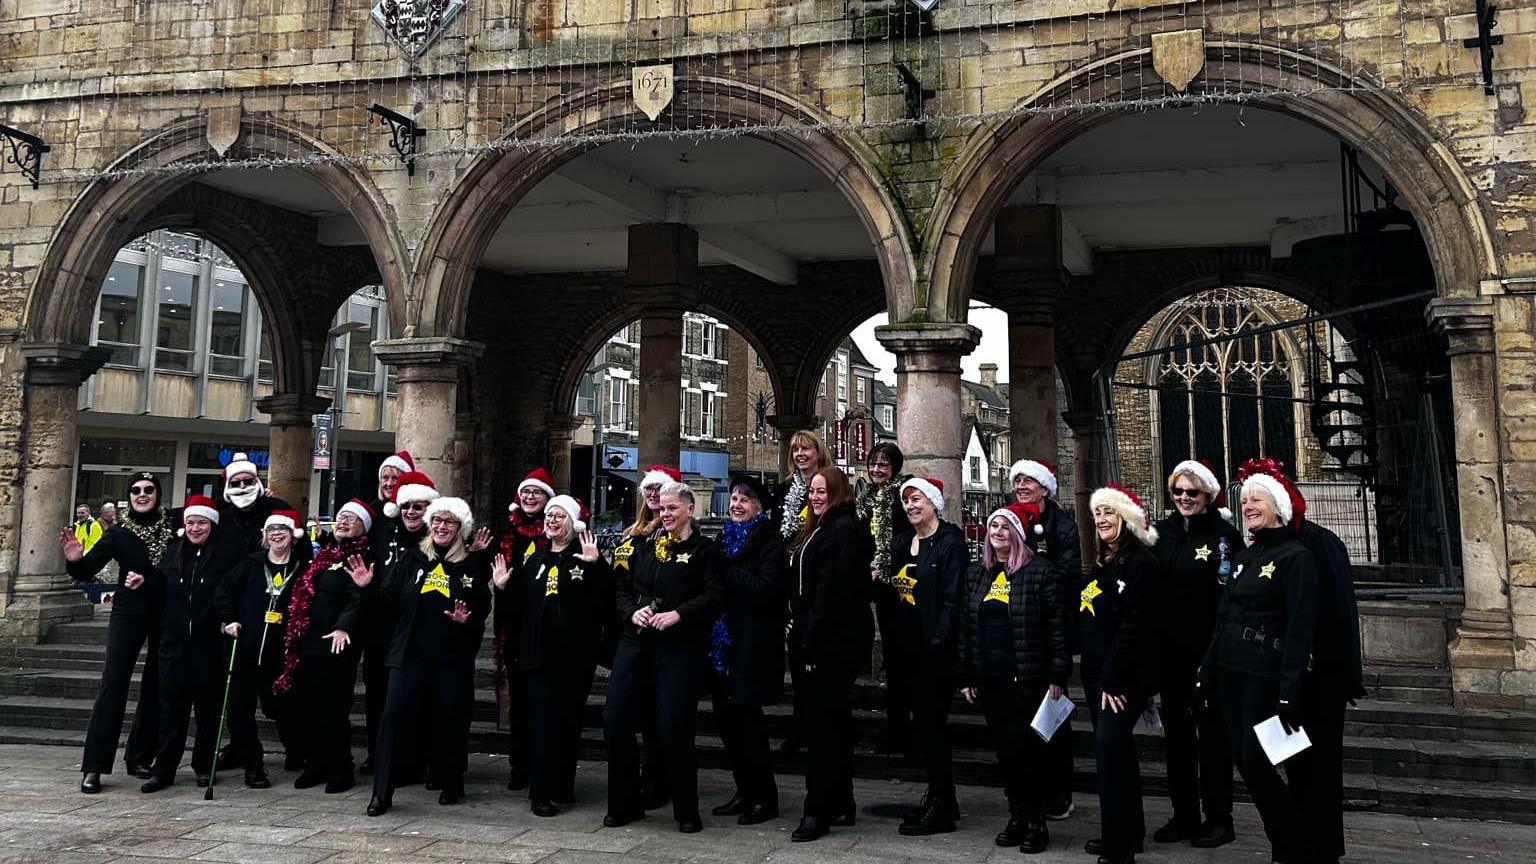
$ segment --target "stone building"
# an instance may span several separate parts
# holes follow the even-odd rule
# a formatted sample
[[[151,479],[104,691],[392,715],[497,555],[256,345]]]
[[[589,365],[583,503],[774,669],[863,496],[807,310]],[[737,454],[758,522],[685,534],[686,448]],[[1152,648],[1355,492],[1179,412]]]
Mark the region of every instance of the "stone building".
[[[618,327],[637,318],[637,461],[678,461],[685,311],[716,317],[760,349],[773,391],[775,432],[823,426],[817,405],[827,364],[856,324],[883,311],[880,342],[897,357],[897,433],[913,472],[961,482],[961,359],[979,339],[965,317],[973,299],[1008,313],[1011,453],[1070,452],[1079,518],[1090,486],[1114,475],[1101,370],[1114,367],[1136,333],[1171,301],[1217,287],[1268,288],[1354,322],[1349,336],[1377,417],[1402,415],[1431,398],[1455,478],[1437,496],[1449,505],[1460,606],[1416,637],[1425,657],[1448,659],[1463,704],[1523,705],[1536,697],[1536,399],[1536,243],[1527,178],[1536,173],[1536,126],[1524,105],[1536,66],[1536,14],[1501,8],[1498,47],[1482,52],[1471,6],[1408,2],[941,1],[929,14],[902,2],[568,3],[434,0],[374,18],[369,0],[316,4],[22,0],[0,6],[0,121],[11,161],[0,175],[0,592],[7,638],[30,641],[81,612],[55,543],[77,470],[81,393],[112,355],[91,342],[91,315],[117,252],[151,230],[189,231],[221,247],[246,276],[271,334],[272,391],[254,404],[268,424],[271,485],[294,498],[310,485],[311,418],[329,405],[318,385],[337,311],[360,288],[377,285],[387,301],[388,332],[371,350],[396,376],[394,445],[410,449],[441,487],[499,508],[527,466],[547,461],[561,482],[570,480],[576,395],[590,358]],[[1414,326],[1420,347],[1379,336]],[[1403,452],[1380,434],[1378,456]]]

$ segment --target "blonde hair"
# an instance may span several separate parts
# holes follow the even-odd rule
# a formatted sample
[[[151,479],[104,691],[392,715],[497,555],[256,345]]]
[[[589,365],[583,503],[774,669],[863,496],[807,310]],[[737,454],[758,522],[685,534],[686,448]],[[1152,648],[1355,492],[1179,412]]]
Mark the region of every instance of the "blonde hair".
[[[829,449],[817,434],[810,430],[799,430],[792,435],[789,441],[786,454],[786,476],[793,476],[796,470],[793,461],[792,454],[797,444],[803,444],[814,449],[817,455],[817,464],[812,472],[805,478],[808,483],[811,476],[818,472],[834,466]]]
[[[468,554],[467,547],[464,540],[462,524],[460,530],[456,535],[454,541],[442,558],[450,563],[459,563],[466,559]],[[432,538],[432,534],[429,529],[420,542],[419,547],[429,563],[435,562],[438,558],[436,546]]]

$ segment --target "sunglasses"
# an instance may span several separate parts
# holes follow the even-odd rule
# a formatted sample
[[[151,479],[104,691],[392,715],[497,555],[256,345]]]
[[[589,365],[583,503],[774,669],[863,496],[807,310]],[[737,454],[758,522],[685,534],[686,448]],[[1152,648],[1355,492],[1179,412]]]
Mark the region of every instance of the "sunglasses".
[[[155,493],[158,488],[152,485],[145,485],[143,486],[134,486],[129,489],[129,494],[136,496],[147,496]]]
[[[1180,487],[1174,487],[1169,490],[1172,497],[1182,497],[1193,498],[1198,496],[1203,493],[1203,490]]]
[[[427,504],[423,502],[419,503],[412,503],[403,505],[399,508],[401,511],[412,512],[424,512],[427,508]]]
[[[255,478],[243,477],[227,481],[226,485],[231,488],[239,489],[257,485],[259,481]]]

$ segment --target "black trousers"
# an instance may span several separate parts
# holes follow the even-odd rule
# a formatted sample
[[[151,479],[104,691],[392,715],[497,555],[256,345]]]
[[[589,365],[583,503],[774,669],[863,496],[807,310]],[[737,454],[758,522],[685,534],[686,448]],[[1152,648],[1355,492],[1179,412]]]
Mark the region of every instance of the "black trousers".
[[[1232,757],[1223,720],[1219,710],[1196,710],[1192,702],[1200,659],[1178,658],[1166,663],[1161,672],[1161,715],[1169,791],[1174,818],[1185,825],[1200,825],[1202,804],[1205,819],[1230,824],[1232,813]]]
[[[1286,862],[1306,860],[1308,844],[1305,825],[1297,800],[1262,750],[1252,727],[1276,714],[1278,702],[1278,682],[1273,679],[1220,668],[1216,674],[1219,703],[1225,719],[1237,766],[1264,824],[1265,832],[1272,846],[1272,857]]]
[[[730,699],[726,691],[730,682],[716,676],[713,696],[714,714],[729,761],[738,796],[750,804],[761,804],[778,808],[778,793],[766,719],[761,705],[741,705]]]
[[[249,770],[260,766],[265,754],[257,729],[256,711],[259,704],[263,713],[277,724],[285,747],[290,746],[293,736],[285,731],[291,728],[289,698],[275,694],[271,686],[281,668],[263,667],[237,662],[231,680],[226,722],[230,741],[228,751],[236,754],[240,764]]]
[[[596,658],[557,658],[541,663],[539,668],[521,671],[520,677],[526,684],[523,715],[526,719],[526,748],[529,777],[529,800],[573,802],[575,776],[585,709],[596,667]]]
[[[1342,817],[1343,797],[1343,736],[1347,698],[1325,689],[1304,684],[1300,701],[1303,714],[1303,725],[1313,746],[1283,763],[1291,786],[1294,790],[1315,860],[1319,862],[1334,862],[1345,855],[1345,842]]]
[[[354,649],[340,654],[306,654],[300,658],[290,693],[289,714],[303,719],[306,734],[296,737],[295,747],[305,773],[336,779],[349,778],[353,771],[350,716],[353,703],[358,660]]]
[[[853,808],[853,749],[852,696],[859,669],[858,664],[850,663],[845,666],[824,663],[811,672],[803,671],[806,725],[805,729],[807,762],[805,778],[806,792],[803,815],[828,820],[836,819]]]
[[[1049,686],[1043,681],[1017,685],[1009,678],[985,678],[978,689],[978,699],[992,739],[1011,812],[1031,824],[1044,824],[1046,742],[1031,728],[1032,719]]]
[[[389,636],[380,639],[376,634],[370,634],[369,639],[363,650],[362,673],[365,689],[364,707],[366,720],[367,754],[370,759],[376,756],[378,733],[386,703],[390,670],[386,663],[389,646]]]
[[[446,792],[463,792],[463,774],[467,769],[467,748],[473,698],[473,659],[434,659],[418,653],[407,657],[401,667],[391,669],[387,698],[376,746],[373,795],[382,798],[393,796],[392,773],[401,754],[417,751],[421,740],[426,740],[425,752],[429,774]]]
[[[1046,760],[1045,781],[1047,801],[1069,804],[1072,799],[1074,771],[1074,749],[1072,729],[1072,719],[1069,715],[1046,745]],[[1080,641],[1076,631],[1077,600],[1079,593],[1075,578],[1058,577],[1058,590],[1065,603],[1071,597],[1068,609],[1069,637],[1069,651],[1076,656],[1080,651]],[[1097,708],[1095,695],[1089,704],[1090,714]],[[1080,674],[1086,684],[1088,673],[1084,669]],[[1083,667],[1083,658],[1078,658],[1079,669]]]
[[[640,752],[635,736],[643,729],[648,712],[654,717],[660,765],[650,764],[652,771],[664,766],[675,818],[679,821],[699,818],[695,740],[696,719],[707,649],[703,636],[692,632],[675,634],[647,633],[643,644],[626,639],[619,643],[610,680],[604,715],[605,740],[608,753],[608,805],[610,814],[625,815],[640,812]]]
[[[1099,708],[1102,690],[1098,676],[1100,659],[1084,656],[1083,661],[1084,686],[1094,728],[1096,780],[1100,800],[1102,837],[1108,857],[1129,856],[1142,844],[1146,832],[1141,783],[1134,733],[1148,695],[1142,693],[1112,694],[1126,697],[1126,708],[1119,713]]]
[[[154,768],[157,775],[168,778],[173,777],[185,753],[189,724],[195,714],[196,728],[191,764],[195,774],[203,775],[211,773],[214,752],[218,745],[218,727],[227,677],[229,652],[234,640],[221,636],[218,640],[161,647],[159,659],[160,691],[159,739]]]
[[[159,696],[159,618],[153,615],[123,614],[115,608],[109,619],[105,665],[88,726],[81,772],[112,773],[126,710],[133,673],[141,652],[146,647],[138,701],[125,753],[125,762],[131,765],[149,767],[153,761],[158,744]]]
[[[913,637],[910,626],[910,607],[904,603],[890,585],[874,585],[873,589],[875,617],[879,632],[885,683],[886,736],[889,741],[903,748],[913,746],[914,714],[913,680],[921,659],[921,633]]]
[[[952,750],[947,727],[948,714],[954,697],[954,676],[955,656],[952,648],[924,649],[908,680],[913,699],[913,713],[917,738],[916,745],[923,762],[928,783],[928,796],[950,802],[955,796]]]

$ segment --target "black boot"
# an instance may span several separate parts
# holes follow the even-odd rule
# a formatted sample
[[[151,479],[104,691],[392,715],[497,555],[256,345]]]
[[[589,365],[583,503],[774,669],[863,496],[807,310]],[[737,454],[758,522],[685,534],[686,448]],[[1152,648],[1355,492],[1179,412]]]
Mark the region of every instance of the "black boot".
[[[745,826],[756,825],[777,818],[779,814],[777,803],[753,803],[740,813],[736,824]]]
[[[1021,845],[1025,836],[1027,825],[1021,816],[1017,807],[1010,805],[1010,819],[1004,828],[995,836],[995,844],[1000,847],[1013,847]]]
[[[157,792],[173,784],[173,778],[170,776],[157,774],[141,785],[141,792],[146,794]]]
[[[1201,827],[1198,822],[1192,822],[1175,816],[1153,833],[1152,838],[1156,843],[1167,844],[1176,843],[1197,836]]]
[[[80,786],[80,791],[85,794],[96,794],[100,792],[102,788],[99,772],[84,772]]]
[[[511,764],[509,770],[509,774],[507,788],[510,791],[519,791],[527,789],[529,785],[529,779],[526,770],[516,764]]]
[[[811,816],[804,816],[792,834],[790,839],[794,842],[808,842],[817,840],[826,835],[829,831],[827,821]]]
[[[738,815],[745,811],[749,805],[738,792],[731,797],[727,802],[712,809],[712,814],[718,816],[727,816]]]
[[[258,763],[253,767],[247,768],[245,772],[245,784],[248,788],[259,789],[263,789],[270,788],[271,784],[263,765]]]
[[[926,836],[943,833],[951,833],[956,830],[955,815],[958,811],[957,803],[952,798],[948,799],[933,798],[928,808],[915,822],[901,825],[898,832],[904,836]]]
[[[392,799],[390,795],[380,796],[376,795],[371,798],[366,810],[368,817],[375,817],[380,816],[387,812],[392,806]]]
[[[1042,822],[1025,826],[1024,835],[1019,846],[1020,852],[1026,854],[1037,854],[1045,852],[1051,842],[1046,824]]]
[[[139,779],[150,779],[153,775],[152,769],[149,765],[130,763],[125,763],[125,770],[127,774]]]
[[[1230,817],[1223,819],[1207,819],[1198,832],[1194,834],[1191,840],[1191,846],[1205,849],[1216,848],[1235,841],[1235,835]]]

